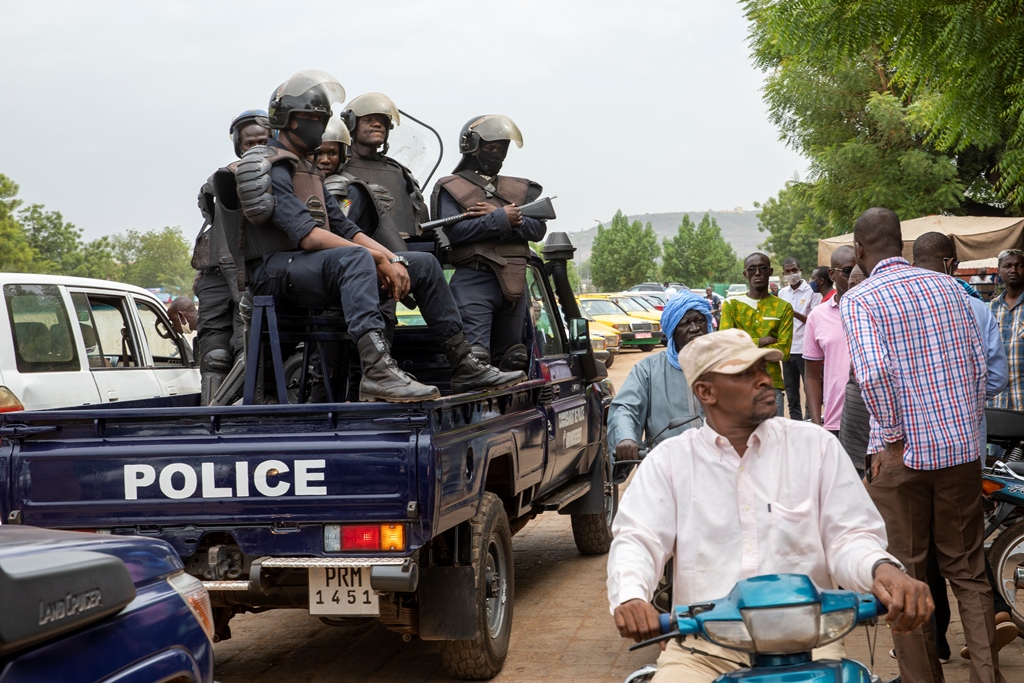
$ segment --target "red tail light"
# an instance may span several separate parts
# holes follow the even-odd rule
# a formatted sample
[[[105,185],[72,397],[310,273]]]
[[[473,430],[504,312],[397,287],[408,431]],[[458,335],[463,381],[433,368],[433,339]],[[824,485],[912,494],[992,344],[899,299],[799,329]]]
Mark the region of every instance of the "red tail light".
[[[8,388],[0,386],[0,413],[20,411],[24,410],[24,406]]]
[[[380,525],[353,525],[353,526],[342,526],[342,548],[345,550],[353,550],[376,551],[380,549]]]

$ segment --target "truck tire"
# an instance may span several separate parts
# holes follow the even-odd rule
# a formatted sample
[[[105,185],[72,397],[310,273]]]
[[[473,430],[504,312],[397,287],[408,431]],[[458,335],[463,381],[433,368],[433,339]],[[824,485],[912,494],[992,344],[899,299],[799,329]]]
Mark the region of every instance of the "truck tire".
[[[999,532],[989,551],[989,559],[996,582],[1002,593],[1003,597],[1010,606],[1012,620],[1024,634],[1024,592],[1014,586],[1014,575],[1019,565],[1024,564],[1024,520]]]
[[[465,680],[486,680],[495,676],[501,669],[508,653],[514,605],[514,563],[510,527],[501,501],[494,493],[484,492],[480,513],[470,520],[472,531],[472,563],[476,571],[476,595],[478,635],[470,640],[454,640],[441,642],[442,661],[446,670],[457,678]]]
[[[617,510],[618,498],[618,486],[612,482],[611,461],[608,455],[606,432],[602,437],[598,464],[602,470],[602,480],[604,509],[601,513],[591,514],[571,514],[571,524],[575,543],[579,552],[585,555],[599,555],[609,552],[612,539],[612,521]]]
[[[608,358],[605,362],[605,366],[610,369],[612,366],[614,362],[616,354],[610,354]]]
[[[642,344],[644,345],[640,345],[642,352],[647,353],[651,352],[655,348],[656,344]]]

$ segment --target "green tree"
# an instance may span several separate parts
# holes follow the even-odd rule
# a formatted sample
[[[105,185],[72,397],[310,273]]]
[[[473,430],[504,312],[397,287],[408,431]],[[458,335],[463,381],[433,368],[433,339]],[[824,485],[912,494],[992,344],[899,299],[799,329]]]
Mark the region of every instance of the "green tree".
[[[81,246],[79,250],[68,256],[65,260],[65,274],[80,277],[85,277],[110,280],[119,280],[123,272],[123,266],[115,260],[111,237],[103,236]]]
[[[662,247],[664,255],[661,267],[661,277],[663,282],[680,282],[689,284],[693,277],[694,273],[691,269],[691,262],[689,256],[694,240],[696,226],[685,212],[675,235],[669,239],[663,240]]]
[[[760,208],[758,229],[768,233],[768,238],[759,246],[767,251],[774,264],[780,264],[785,258],[794,257],[806,268],[813,264],[817,265],[817,240],[823,236],[827,236],[827,223],[815,212],[811,195],[812,188],[795,180],[787,183],[777,196],[769,199],[762,204],[755,202],[755,208]]]
[[[693,245],[690,252],[693,272],[691,279],[683,281],[690,287],[703,287],[718,282],[730,282],[739,277],[738,259],[731,245],[722,237],[720,227],[715,219],[705,212],[695,232]]]
[[[23,226],[14,214],[23,202],[17,198],[19,187],[14,181],[0,173],[0,272],[30,272],[35,253],[30,245]]]
[[[165,227],[160,230],[152,230],[142,233],[133,229],[110,239],[110,246],[114,261],[120,264],[121,271],[119,280],[142,287],[163,287],[177,294],[184,294],[190,291],[194,273],[190,263],[191,247],[179,228]]]
[[[899,178],[905,189],[891,187],[877,195],[862,190],[860,201],[891,205],[902,199],[907,213],[923,213],[918,195],[931,187],[938,196],[930,203],[958,213],[1016,214],[1024,204],[1024,87],[1020,72],[1024,57],[1024,15],[1017,0],[942,0],[938,2],[922,0],[748,0],[743,4],[751,25],[750,34],[755,60],[767,73],[766,101],[785,138],[815,161],[820,156],[814,140],[804,134],[810,129],[823,132],[850,127],[868,118],[868,128],[846,139],[876,142],[877,151],[861,160],[865,172],[881,161],[887,162],[884,177],[873,185],[877,189]],[[856,71],[876,96],[863,99],[863,88],[840,92],[841,78]],[[833,114],[809,126],[807,111],[816,98],[819,111]],[[847,164],[866,151],[855,147],[838,160]],[[810,180],[817,180],[824,169],[817,168]],[[837,176],[836,183],[858,181]],[[909,155],[910,141],[919,153]],[[953,178],[944,164],[954,166]]]
[[[594,241],[591,258],[592,281],[599,291],[619,291],[655,276],[657,269],[656,261],[661,251],[651,223],[643,224],[637,219],[630,223],[620,209],[614,216],[608,229],[600,224]]]
[[[33,204],[19,211],[19,217],[27,236],[28,242],[36,254],[33,264],[33,272],[39,272],[61,274],[70,274],[81,249],[81,231],[72,224],[65,222],[59,211],[48,211],[40,204]]]

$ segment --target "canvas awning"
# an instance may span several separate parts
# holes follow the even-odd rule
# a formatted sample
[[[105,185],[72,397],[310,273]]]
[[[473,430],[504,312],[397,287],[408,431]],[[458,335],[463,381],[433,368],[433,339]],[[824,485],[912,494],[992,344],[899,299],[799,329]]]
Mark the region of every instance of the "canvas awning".
[[[912,261],[912,246],[917,237],[928,232],[940,232],[949,236],[956,246],[958,258],[962,261],[980,260],[996,257],[1001,250],[1024,247],[1024,217],[999,217],[947,216],[931,215],[901,222],[905,258]],[[818,240],[818,265],[830,265],[831,253],[841,245],[853,245],[853,232],[844,235]]]

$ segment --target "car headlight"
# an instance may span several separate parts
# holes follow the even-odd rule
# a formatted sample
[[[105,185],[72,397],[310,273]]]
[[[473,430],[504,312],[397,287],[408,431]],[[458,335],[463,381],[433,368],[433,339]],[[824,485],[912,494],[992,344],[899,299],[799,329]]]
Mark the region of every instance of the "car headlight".
[[[620,341],[620,337],[617,335],[612,335],[605,338],[607,347],[608,346],[614,347],[619,345]]]
[[[592,349],[596,351],[602,351],[606,349],[606,343],[605,339],[601,338],[592,338],[591,343]]]
[[[615,324],[615,328],[619,331],[621,332],[625,331],[627,332],[631,330],[631,328],[630,324],[623,324],[619,323],[621,324]]]
[[[661,327],[659,323],[652,323],[652,331],[656,332],[660,332],[661,331]]]

